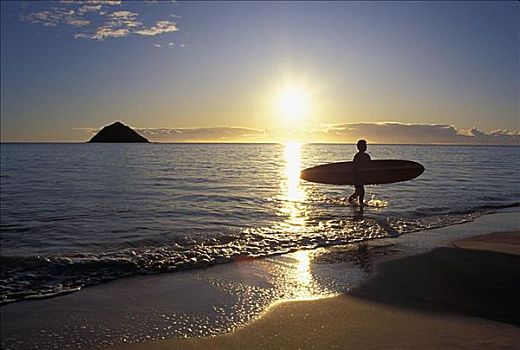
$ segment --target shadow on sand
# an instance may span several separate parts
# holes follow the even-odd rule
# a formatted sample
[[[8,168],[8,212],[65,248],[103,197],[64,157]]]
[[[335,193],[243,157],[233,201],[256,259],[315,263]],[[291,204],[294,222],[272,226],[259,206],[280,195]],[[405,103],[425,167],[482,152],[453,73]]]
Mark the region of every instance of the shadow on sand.
[[[377,272],[372,279],[352,291],[350,295],[376,302],[401,307],[438,312],[449,312],[480,317],[516,325],[520,325],[520,304],[517,299],[520,294],[520,256],[490,252],[443,247],[426,253],[385,262],[378,265]]]

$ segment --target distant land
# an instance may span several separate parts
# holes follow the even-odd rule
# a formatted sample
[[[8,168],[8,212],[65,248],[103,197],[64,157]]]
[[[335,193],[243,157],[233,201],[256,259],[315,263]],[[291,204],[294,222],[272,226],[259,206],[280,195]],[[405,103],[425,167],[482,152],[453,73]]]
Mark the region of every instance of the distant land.
[[[131,128],[116,120],[113,124],[106,126],[102,129],[93,137],[87,143],[101,142],[110,143],[119,143],[136,142],[147,143],[150,141],[136,132]]]

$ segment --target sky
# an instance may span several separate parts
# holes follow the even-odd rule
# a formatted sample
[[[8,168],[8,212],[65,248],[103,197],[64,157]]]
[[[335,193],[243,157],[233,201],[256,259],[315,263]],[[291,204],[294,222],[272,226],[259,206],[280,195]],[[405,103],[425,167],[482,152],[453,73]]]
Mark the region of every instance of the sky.
[[[362,138],[374,143],[520,143],[520,2],[492,2],[274,2],[68,1],[50,2],[1,1],[1,141],[84,142],[103,126],[118,120],[136,129],[152,141],[349,142]]]

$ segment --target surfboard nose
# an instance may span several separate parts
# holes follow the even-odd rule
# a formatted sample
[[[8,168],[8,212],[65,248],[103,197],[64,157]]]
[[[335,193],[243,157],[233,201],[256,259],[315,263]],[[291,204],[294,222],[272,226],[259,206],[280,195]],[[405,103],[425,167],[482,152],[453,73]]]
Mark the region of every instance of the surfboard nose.
[[[419,167],[420,170],[418,176],[422,174],[425,170],[425,168],[422,164],[418,163],[417,163]]]

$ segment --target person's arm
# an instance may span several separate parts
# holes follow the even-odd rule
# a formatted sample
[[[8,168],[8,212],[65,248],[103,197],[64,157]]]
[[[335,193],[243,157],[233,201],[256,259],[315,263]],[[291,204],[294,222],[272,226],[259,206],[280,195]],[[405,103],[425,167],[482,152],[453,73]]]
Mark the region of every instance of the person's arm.
[[[353,159],[353,167],[355,170],[358,166],[359,167],[360,160],[359,153],[356,153]]]
[[[360,153],[356,153],[353,159],[352,168],[353,172],[354,182],[357,183],[359,166],[360,166]]]

